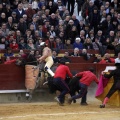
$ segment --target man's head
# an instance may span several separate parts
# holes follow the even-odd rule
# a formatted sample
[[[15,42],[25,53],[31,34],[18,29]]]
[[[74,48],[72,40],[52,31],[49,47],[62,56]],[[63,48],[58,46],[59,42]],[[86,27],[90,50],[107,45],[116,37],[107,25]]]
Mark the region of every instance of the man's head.
[[[94,72],[95,72],[95,70],[92,66],[91,68],[90,66],[89,71]]]
[[[60,60],[59,63],[63,65],[65,65],[65,61],[64,60]]]

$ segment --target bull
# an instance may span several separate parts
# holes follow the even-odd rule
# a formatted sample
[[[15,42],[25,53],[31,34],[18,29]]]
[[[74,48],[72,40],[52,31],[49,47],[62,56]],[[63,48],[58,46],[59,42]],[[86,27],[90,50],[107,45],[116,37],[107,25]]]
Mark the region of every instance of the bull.
[[[80,90],[79,83],[80,78],[79,77],[75,77],[71,79],[68,77],[66,77],[66,80],[65,80],[68,85],[70,89],[70,93],[69,91],[70,96],[74,96],[77,92],[78,94]],[[51,93],[52,94],[56,92],[57,90],[60,91],[61,91],[60,87],[55,85],[53,81],[53,77],[48,77],[47,80],[49,82],[47,82],[50,94]],[[86,103],[86,96],[87,92],[82,98],[81,101],[81,105],[83,105],[83,103]],[[76,100],[74,100],[73,103],[76,103]]]

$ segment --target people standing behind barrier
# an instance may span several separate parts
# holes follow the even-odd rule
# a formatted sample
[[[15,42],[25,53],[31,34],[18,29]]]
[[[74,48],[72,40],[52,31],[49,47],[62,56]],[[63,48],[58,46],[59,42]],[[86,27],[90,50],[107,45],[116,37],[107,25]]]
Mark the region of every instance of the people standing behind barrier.
[[[115,59],[111,57],[109,53],[106,53],[103,58],[99,63],[102,64],[111,63],[115,63]]]
[[[100,108],[105,108],[106,103],[107,103],[112,95],[118,90],[120,91],[120,63],[115,63],[116,69],[111,71],[110,74],[105,74],[103,71],[102,73],[105,78],[109,78],[109,80],[112,76],[114,80],[114,81],[112,86],[109,91],[105,97],[103,102],[101,106],[100,104]]]
[[[64,61],[66,65],[67,64],[71,63],[71,61],[69,57],[69,52],[67,50],[64,54],[64,55],[60,60],[60,61]]]
[[[89,60],[91,57],[92,55],[93,57],[93,54],[89,54],[87,51],[87,49],[82,49],[82,53],[81,51],[80,56],[82,56],[85,60]]]
[[[31,65],[36,65],[37,67],[37,59],[34,54],[34,50],[30,50],[30,51],[27,57],[26,64]]]
[[[9,57],[15,56],[14,55],[14,53],[13,53],[11,48],[7,48],[6,53],[4,53],[4,57],[10,56]]]
[[[100,63],[102,60],[102,56],[99,54],[98,54],[93,62],[94,63]]]
[[[59,59],[58,59],[56,50],[53,50],[52,52],[52,56],[54,63],[58,63],[59,61]]]
[[[85,71],[77,73],[74,77],[81,77],[79,81],[79,85],[81,89],[80,90],[80,91],[77,95],[73,96],[72,97],[68,99],[68,103],[71,104],[72,100],[73,100],[83,97],[87,91],[88,88],[93,81],[95,81],[98,85],[99,82],[96,76],[93,72],[95,71],[93,70],[95,69],[91,68],[87,71]]]
[[[22,50],[20,50],[17,56],[18,57],[25,59],[27,58],[27,54]]]
[[[80,48],[74,48],[74,50],[71,54],[70,52],[70,56],[75,56],[79,57],[80,56],[79,49]]]
[[[8,56],[7,56],[5,61],[4,64],[11,64],[16,62],[16,58],[11,60],[12,59]]]
[[[119,51],[117,58],[115,58],[115,63],[120,63],[120,53]]]
[[[64,101],[64,98],[67,93],[69,93],[69,91],[70,91],[68,86],[65,81],[65,79],[67,75],[71,78],[72,78],[72,73],[70,71],[68,66],[66,66],[64,61],[60,61],[60,64],[57,68],[55,72],[54,79],[53,81],[55,85],[59,88],[61,93],[60,92],[60,96],[59,94],[55,99],[59,104],[59,105],[63,105]]]

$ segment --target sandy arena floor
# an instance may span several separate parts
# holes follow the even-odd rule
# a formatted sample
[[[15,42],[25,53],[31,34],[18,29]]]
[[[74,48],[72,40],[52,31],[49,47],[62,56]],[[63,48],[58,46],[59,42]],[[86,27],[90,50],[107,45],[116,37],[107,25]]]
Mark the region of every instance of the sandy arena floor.
[[[55,102],[37,103],[27,103],[3,104],[0,105],[0,120],[120,120],[120,108],[113,106],[111,106],[107,105],[106,108],[100,109],[99,106],[102,103],[97,100],[95,101],[88,101],[89,105],[87,106],[82,106],[77,103],[69,105],[65,104],[64,106],[60,106]]]

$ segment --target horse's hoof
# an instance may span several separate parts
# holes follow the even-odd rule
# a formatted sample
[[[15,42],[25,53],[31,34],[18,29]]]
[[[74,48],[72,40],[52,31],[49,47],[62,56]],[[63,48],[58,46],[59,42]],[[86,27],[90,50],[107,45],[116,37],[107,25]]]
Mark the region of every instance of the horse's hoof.
[[[76,103],[76,100],[73,100],[73,103]]]
[[[30,95],[27,100],[29,102],[31,102],[32,98],[32,95]]]

